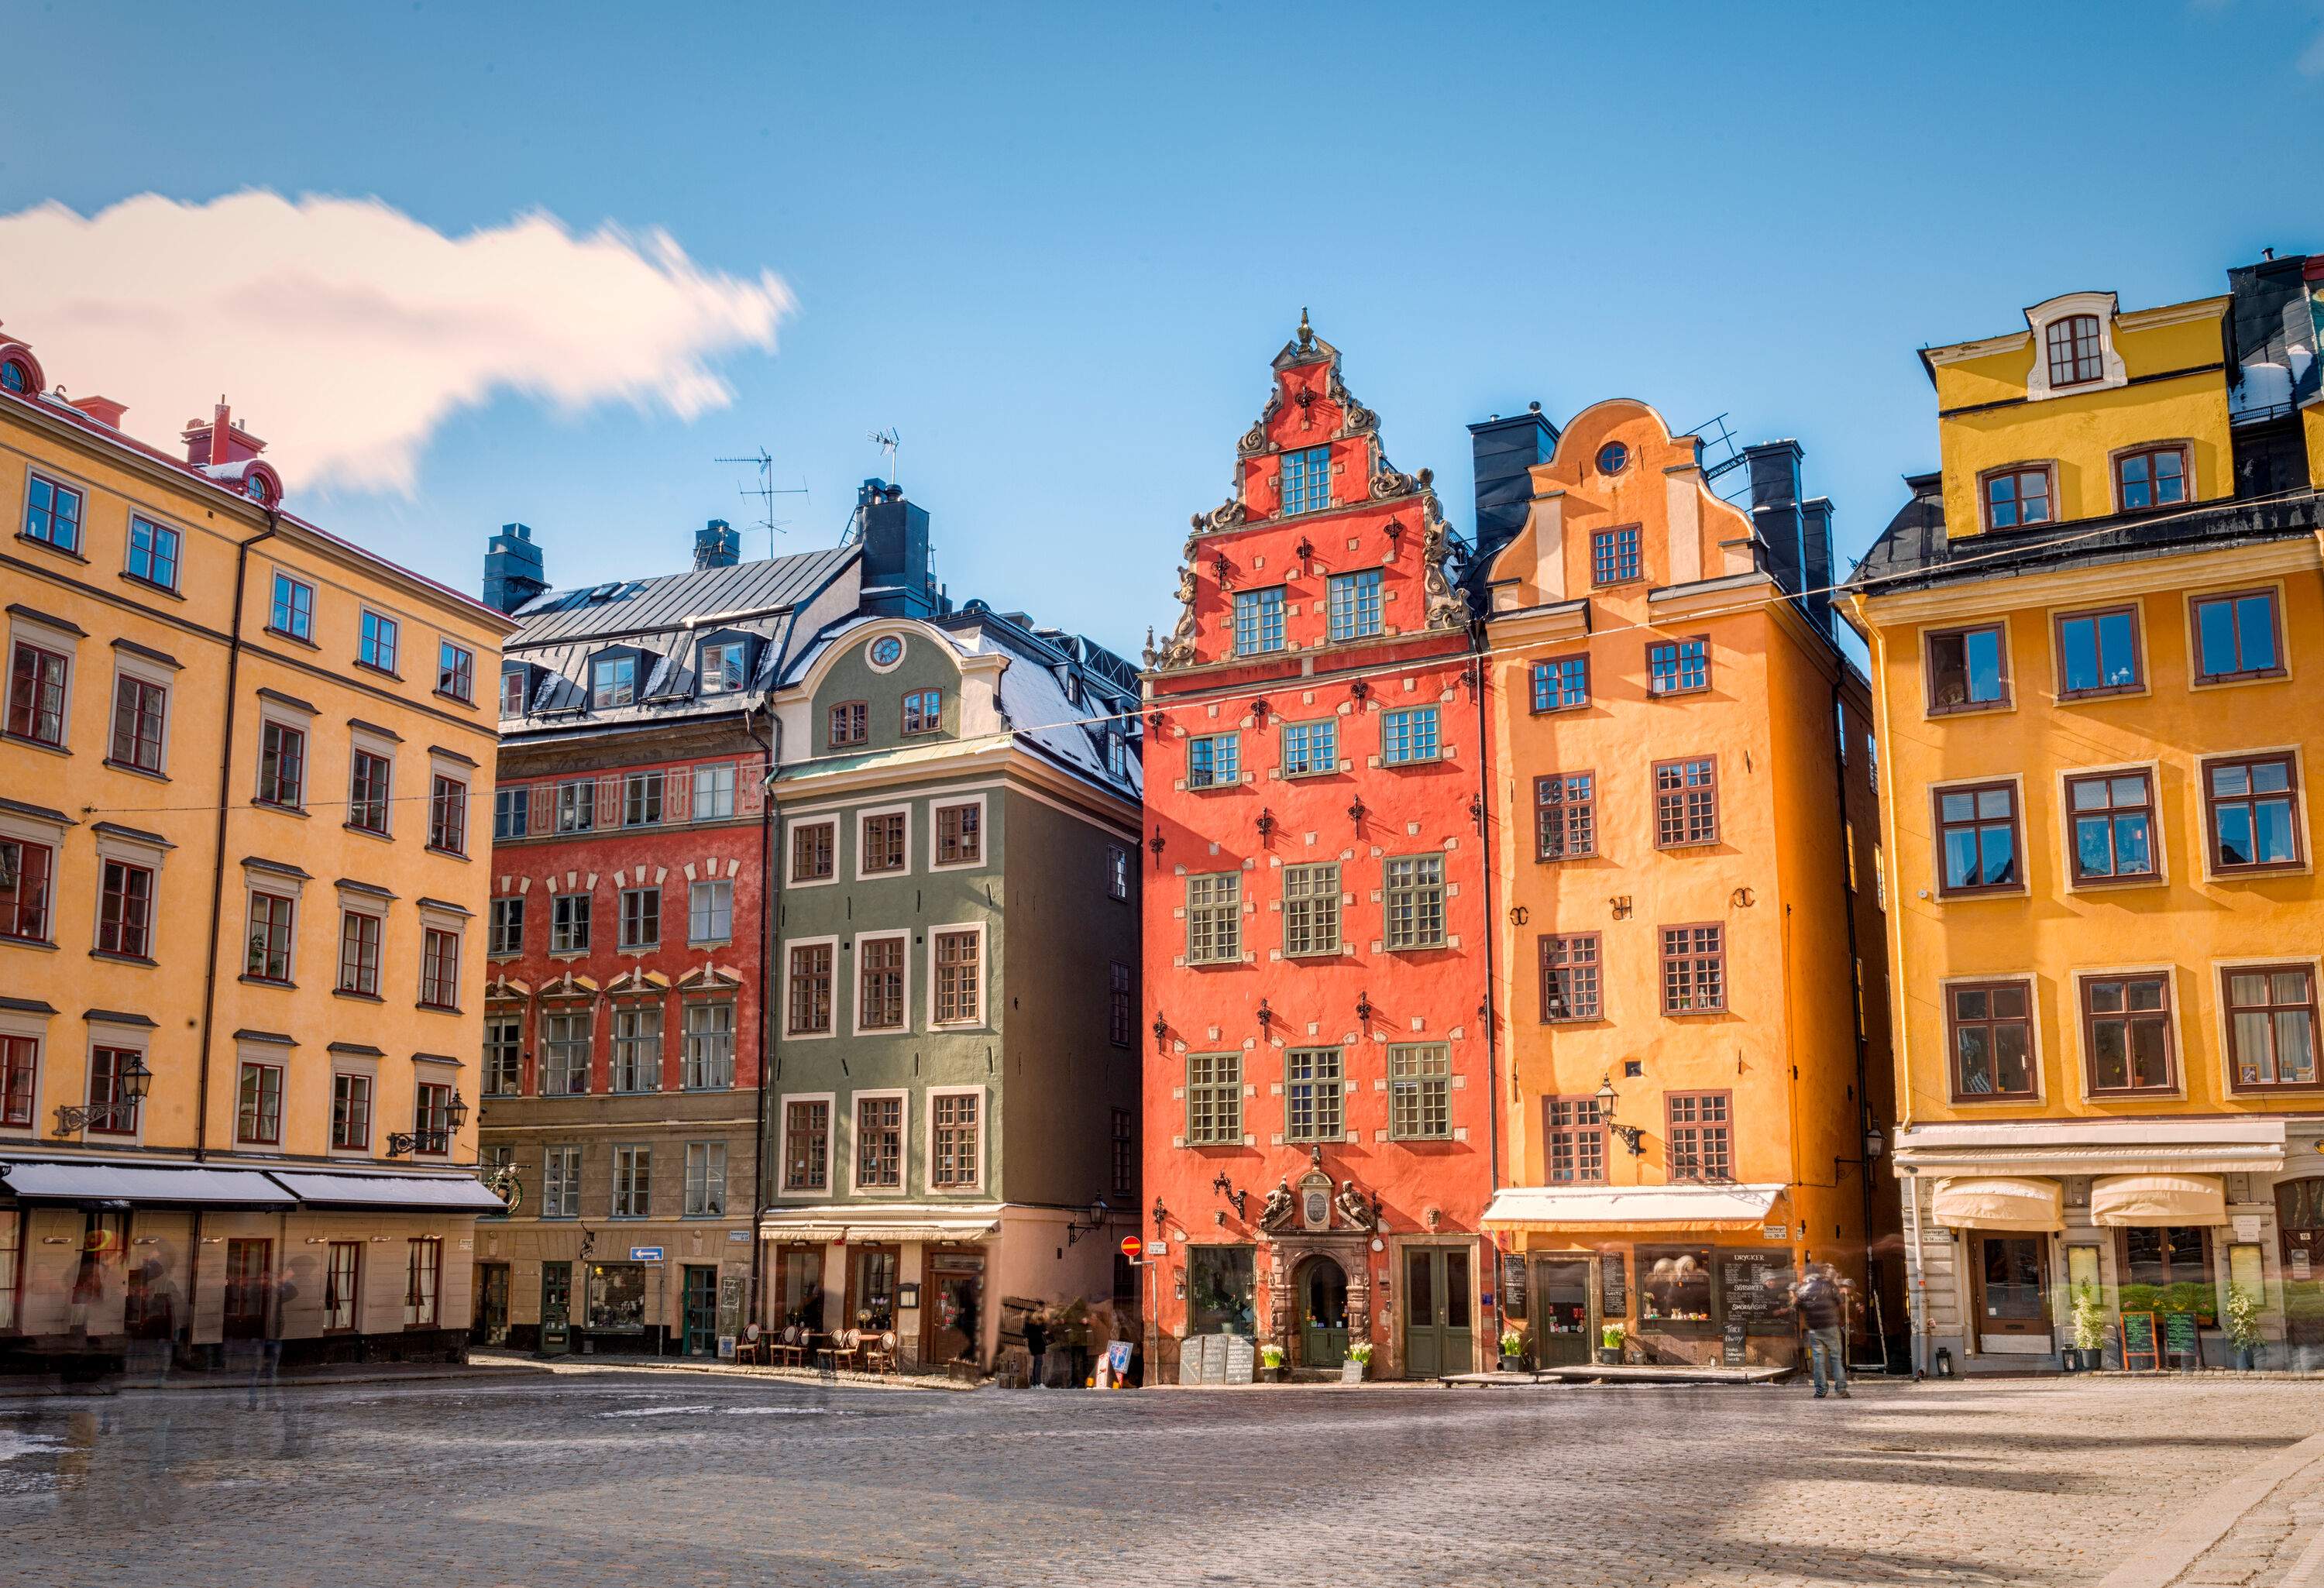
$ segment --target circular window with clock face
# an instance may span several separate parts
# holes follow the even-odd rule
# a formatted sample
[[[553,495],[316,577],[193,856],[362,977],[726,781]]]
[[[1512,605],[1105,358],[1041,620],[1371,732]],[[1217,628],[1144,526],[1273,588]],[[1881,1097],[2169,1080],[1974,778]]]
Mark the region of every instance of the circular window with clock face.
[[[1619,473],[1626,467],[1629,458],[1629,451],[1625,444],[1617,441],[1605,444],[1597,454],[1596,464],[1600,473],[1609,475]]]
[[[882,636],[873,641],[868,649],[868,659],[871,666],[877,671],[885,672],[891,670],[901,661],[904,652],[904,643],[901,638],[893,634]]]

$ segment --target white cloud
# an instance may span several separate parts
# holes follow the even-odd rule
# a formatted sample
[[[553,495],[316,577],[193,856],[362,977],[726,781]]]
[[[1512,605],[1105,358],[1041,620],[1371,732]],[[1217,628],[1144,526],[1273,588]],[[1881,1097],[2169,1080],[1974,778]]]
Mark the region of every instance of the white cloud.
[[[140,195],[85,218],[53,202],[0,218],[0,317],[41,358],[49,379],[77,398],[101,394],[128,404],[127,431],[173,451],[185,417],[208,415],[221,392],[259,436],[293,493],[314,486],[411,491],[419,450],[449,415],[506,390],[530,394],[570,413],[615,399],[688,417],[729,404],[733,395],[707,361],[738,346],[769,349],[795,300],[771,272],[751,281],[698,268],[667,234],[604,228],[583,238],[544,213],[453,238],[379,201],[245,191],[199,205]]]

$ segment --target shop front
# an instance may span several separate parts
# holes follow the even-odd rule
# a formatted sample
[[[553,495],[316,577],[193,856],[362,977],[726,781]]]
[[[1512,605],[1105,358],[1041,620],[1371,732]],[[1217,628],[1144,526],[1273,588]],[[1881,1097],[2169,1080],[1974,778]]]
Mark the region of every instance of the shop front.
[[[1001,1246],[1000,1208],[822,1208],[774,1209],[762,1216],[761,1233],[766,1253],[764,1315],[774,1330],[795,1326],[824,1343],[855,1329],[872,1341],[892,1334],[897,1362],[904,1368],[939,1371],[961,1363],[981,1372],[997,1346],[987,1280]]]

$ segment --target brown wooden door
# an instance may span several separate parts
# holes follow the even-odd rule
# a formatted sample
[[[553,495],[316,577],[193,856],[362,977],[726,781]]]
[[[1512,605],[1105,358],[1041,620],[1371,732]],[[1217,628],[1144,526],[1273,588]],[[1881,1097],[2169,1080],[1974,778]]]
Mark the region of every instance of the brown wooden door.
[[[272,1242],[268,1240],[229,1240],[227,1246],[223,1334],[228,1340],[262,1339],[267,1331],[268,1282]]]
[[[2040,1234],[1986,1233],[1972,1237],[1972,1271],[1975,1283],[1978,1333],[1987,1335],[2046,1335],[2050,1331],[2047,1293],[2047,1237]]]

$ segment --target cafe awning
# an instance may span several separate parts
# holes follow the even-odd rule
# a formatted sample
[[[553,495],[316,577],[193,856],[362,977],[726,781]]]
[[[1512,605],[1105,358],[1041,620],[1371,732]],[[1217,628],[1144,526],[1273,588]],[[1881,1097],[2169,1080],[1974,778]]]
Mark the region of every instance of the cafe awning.
[[[1941,1226],[2010,1232],[2054,1233],[2063,1229],[2061,1183],[2054,1179],[2026,1177],[1948,1177],[1935,1183],[1929,1213],[1932,1222]]]
[[[954,1217],[912,1208],[835,1210],[827,1207],[770,1211],[761,1216],[761,1238],[782,1242],[878,1244],[909,1242],[972,1243],[989,1239],[998,1231],[998,1218],[991,1212],[964,1210]]]
[[[1779,1206],[1785,1188],[1780,1184],[1733,1185],[1702,1184],[1646,1186],[1534,1186],[1504,1188],[1495,1194],[1480,1221],[1487,1229],[1549,1232],[1583,1229],[1602,1232],[1621,1227],[1665,1233],[1742,1231],[1762,1235],[1766,1224],[1788,1224],[1788,1213]]]
[[[453,1212],[495,1214],[508,1212],[506,1203],[475,1178],[467,1175],[415,1176],[276,1171],[270,1177],[295,1195],[303,1207],[363,1209],[378,1211]]]
[[[292,1196],[260,1172],[198,1167],[45,1161],[0,1164],[0,1186],[23,1200],[77,1203],[118,1202],[137,1205],[168,1205],[249,1209],[289,1208],[295,1205]]]
[[[2093,1223],[2102,1226],[2157,1226],[2221,1225],[2227,1223],[2223,1181],[2216,1175],[2148,1173],[2100,1177],[2092,1183],[2090,1207]]]

